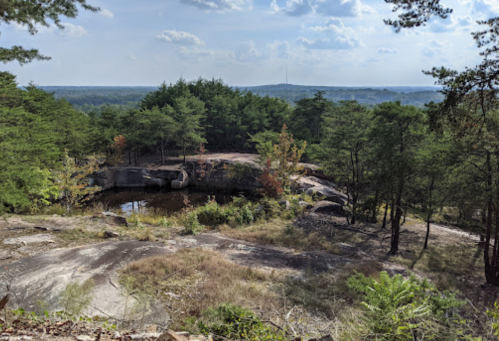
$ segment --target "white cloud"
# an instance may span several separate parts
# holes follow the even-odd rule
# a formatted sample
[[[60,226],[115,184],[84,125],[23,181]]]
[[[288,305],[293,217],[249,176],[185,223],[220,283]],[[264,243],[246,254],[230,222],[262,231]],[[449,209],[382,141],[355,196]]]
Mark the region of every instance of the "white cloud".
[[[234,52],[230,51],[223,50],[209,49],[201,48],[197,46],[181,46],[178,51],[178,52],[182,58],[187,59],[194,60],[198,60],[206,58],[209,60],[227,61],[236,59]]]
[[[291,48],[289,42],[285,41],[274,41],[273,43],[267,44],[268,49],[269,48],[271,55],[274,55],[282,59],[290,59],[291,57]]]
[[[235,55],[238,60],[243,61],[251,61],[258,60],[263,58],[263,54],[256,49],[256,45],[254,41],[250,41],[246,43],[245,43],[236,51]]]
[[[358,47],[362,44],[359,39],[352,37],[340,36],[333,39],[327,39],[329,38],[322,39],[310,40],[306,38],[302,37],[298,38],[298,43],[307,48],[308,49],[327,49],[325,50],[334,49],[349,49]]]
[[[313,26],[308,28],[308,30],[325,34],[326,38],[315,40],[310,40],[302,37],[298,39],[298,43],[310,49],[346,49],[355,48],[361,46],[362,44],[356,33],[356,30],[350,27],[346,27],[343,23],[341,19],[335,18],[331,18],[326,21],[324,26]]]
[[[64,27],[64,28],[61,32],[61,34],[71,37],[75,38],[80,37],[86,35],[88,35],[88,31],[86,29],[79,25],[74,25],[70,23],[61,23]]]
[[[309,13],[313,10],[308,0],[288,0],[285,6],[280,10],[290,16],[301,16]]]
[[[139,59],[135,56],[135,55],[131,53],[130,55],[129,53],[129,58],[130,60],[134,60],[134,61]]]
[[[362,3],[361,0],[288,0],[281,6],[278,5],[277,0],[272,0],[271,5],[271,12],[282,12],[291,16],[301,16],[313,12],[320,15],[339,17],[356,17],[360,16],[364,13],[374,13],[374,10],[370,7]]]
[[[499,14],[499,1],[495,0],[476,0],[474,1],[473,2],[473,12],[482,14],[486,15],[490,18],[494,13],[495,15]]]
[[[99,14],[105,17],[109,18],[113,18],[114,16],[114,15],[110,10],[106,9],[104,9],[104,8],[100,10]]]
[[[186,4],[195,6],[202,10],[227,11],[239,11],[251,7],[252,0],[180,0],[180,2]]]
[[[157,36],[157,39],[167,42],[182,45],[206,45],[203,41],[196,36],[190,33],[182,31],[170,30],[166,30],[162,32],[162,34]]]
[[[435,33],[452,32],[459,30],[469,30],[469,27],[473,24],[473,20],[468,16],[460,16],[458,17],[454,17],[446,19],[436,18],[430,21],[430,30]]]

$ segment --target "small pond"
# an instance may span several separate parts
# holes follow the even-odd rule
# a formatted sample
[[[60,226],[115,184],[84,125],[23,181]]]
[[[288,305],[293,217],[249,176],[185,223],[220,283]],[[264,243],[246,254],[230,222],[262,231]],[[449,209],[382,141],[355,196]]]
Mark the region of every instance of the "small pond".
[[[171,213],[179,211],[184,207],[184,201],[188,200],[191,205],[196,206],[204,205],[208,200],[208,196],[215,199],[219,204],[225,204],[231,202],[233,197],[242,194],[240,193],[208,192],[189,187],[181,190],[140,188],[124,188],[107,190],[95,196],[92,202],[97,203],[102,203],[111,211],[116,211],[121,210],[124,214],[143,213],[151,209],[166,213]]]

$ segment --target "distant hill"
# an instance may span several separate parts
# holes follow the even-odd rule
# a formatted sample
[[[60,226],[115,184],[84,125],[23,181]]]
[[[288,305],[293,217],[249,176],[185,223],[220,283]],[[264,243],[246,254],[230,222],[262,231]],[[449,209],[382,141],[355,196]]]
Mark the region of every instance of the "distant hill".
[[[413,87],[403,86],[381,87],[343,87],[321,86],[306,86],[287,84],[279,84],[275,85],[269,85],[245,87],[238,87],[239,89],[250,91],[257,95],[282,98],[292,104],[297,101],[304,98],[312,98],[317,91],[324,91],[324,97],[332,101],[349,100],[356,100],[360,103],[368,105],[373,105],[388,101],[399,101],[405,105],[423,106],[428,103],[433,102],[439,102],[443,100],[444,96],[437,91],[441,89],[437,87]]]
[[[286,84],[277,84],[275,85],[249,86],[234,87],[244,91],[250,91],[257,95],[281,98],[293,105],[297,101],[304,98],[312,98],[317,91],[324,91],[324,96],[331,101],[350,100],[357,100],[360,104],[373,105],[388,101],[401,101],[402,104],[420,106],[430,102],[439,102],[443,100],[443,95],[438,92],[439,88],[435,87],[413,87],[403,86],[381,87],[344,87],[322,86],[309,86]],[[146,94],[158,88],[153,86],[40,86],[43,90],[54,93],[56,98],[64,98],[78,108],[88,112],[94,108],[107,104],[128,107],[137,107],[139,103]]]

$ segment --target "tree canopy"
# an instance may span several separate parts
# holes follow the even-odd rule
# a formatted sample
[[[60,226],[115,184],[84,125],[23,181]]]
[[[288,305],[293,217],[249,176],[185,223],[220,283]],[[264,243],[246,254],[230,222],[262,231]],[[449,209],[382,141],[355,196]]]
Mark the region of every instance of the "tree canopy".
[[[78,14],[80,6],[83,10],[98,11],[100,8],[89,5],[86,0],[32,0],[28,1],[20,0],[2,0],[0,3],[0,23],[4,23],[8,24],[15,23],[19,25],[27,27],[28,31],[31,35],[35,35],[38,31],[37,25],[48,27],[52,23],[60,29],[65,29],[60,17],[75,18]],[[22,65],[30,62],[34,60],[47,60],[51,58],[40,54],[38,49],[25,49],[21,46],[13,46],[9,48],[0,47],[0,61],[5,63],[13,61],[17,61]]]

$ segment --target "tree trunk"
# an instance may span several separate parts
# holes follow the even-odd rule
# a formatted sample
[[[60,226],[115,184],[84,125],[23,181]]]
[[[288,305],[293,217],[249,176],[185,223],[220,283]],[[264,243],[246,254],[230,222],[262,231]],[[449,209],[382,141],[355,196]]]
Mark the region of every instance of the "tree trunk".
[[[161,165],[165,164],[164,163],[164,141],[165,140],[161,139]]]
[[[427,216],[427,230],[425,238],[424,247],[424,249],[427,249],[430,232],[430,222],[432,214],[432,195],[434,184],[434,179],[432,176],[432,178],[429,190],[429,195],[428,206],[427,211],[428,209]]]
[[[399,180],[399,185],[398,190],[396,195],[395,206],[395,213],[394,217],[392,221],[392,228],[391,245],[390,254],[395,255],[398,251],[399,242],[400,228],[400,220],[402,216],[403,212],[401,207],[401,203],[404,184],[403,178]]]
[[[375,194],[375,202],[374,200],[372,215],[372,219],[371,219],[373,223],[377,223],[377,217],[378,207],[379,195],[379,191],[380,190],[376,189]]]
[[[391,207],[390,217],[390,221],[391,223],[394,219],[395,207],[395,201],[394,194],[392,191]]]
[[[129,149],[128,154],[129,161],[129,165],[133,164],[132,163],[132,151],[133,150]]]
[[[387,218],[388,209],[389,205],[388,202],[385,202],[385,210],[383,219],[382,228],[386,228]]]
[[[487,209],[487,218],[484,249],[485,276],[488,283],[494,283],[494,278],[493,269],[491,268],[489,251],[490,247],[491,234],[492,230],[492,220],[493,204],[491,196],[492,188],[492,175],[491,156],[489,151],[487,151],[486,168],[487,166],[487,184],[486,191],[488,200]]]

